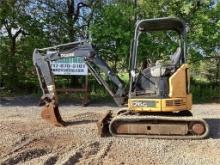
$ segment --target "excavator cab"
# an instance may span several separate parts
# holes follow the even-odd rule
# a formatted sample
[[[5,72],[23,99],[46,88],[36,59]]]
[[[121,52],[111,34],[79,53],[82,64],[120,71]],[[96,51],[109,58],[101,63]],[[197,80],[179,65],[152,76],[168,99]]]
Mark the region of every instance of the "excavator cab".
[[[130,67],[130,82],[129,95],[128,106],[129,110],[133,111],[146,112],[176,112],[183,111],[188,114],[190,114],[189,110],[191,109],[192,103],[192,97],[189,88],[190,83],[189,78],[189,71],[188,66],[186,63],[186,47],[185,38],[186,32],[185,23],[179,19],[170,17],[168,18],[162,18],[142,20],[138,22],[135,29],[135,33],[134,37],[133,46],[131,50]],[[176,51],[172,54],[167,62],[163,62],[161,59],[157,59],[155,63],[149,67],[143,68],[137,65],[138,63],[138,54],[139,40],[140,36],[144,33],[152,33],[159,32],[162,31],[174,31],[178,36],[178,45]],[[167,103],[172,103],[172,106],[165,106],[169,104]],[[147,50],[147,44],[145,48]]]
[[[134,36],[132,48],[130,54],[131,54],[130,61],[130,82],[129,97],[132,98],[140,96],[155,98],[164,98],[169,97],[169,78],[181,65],[185,63],[185,54],[186,56],[185,49],[185,24],[180,20],[176,18],[160,18],[158,19],[154,19],[142,20],[137,23]],[[137,65],[141,63],[138,60],[139,51],[140,40],[141,36],[147,33],[154,33],[163,31],[166,32],[169,31],[175,31],[177,35],[178,39],[177,48],[175,52],[170,57],[170,59],[165,62],[163,61],[162,57],[157,58],[154,63],[144,69]],[[144,49],[148,49],[147,44]],[[149,56],[145,58],[150,58]],[[186,91],[188,93],[190,92]]]

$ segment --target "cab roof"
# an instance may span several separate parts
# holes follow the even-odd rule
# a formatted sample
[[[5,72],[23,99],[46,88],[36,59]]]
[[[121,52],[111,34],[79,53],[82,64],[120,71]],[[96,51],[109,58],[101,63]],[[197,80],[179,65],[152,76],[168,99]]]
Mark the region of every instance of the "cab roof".
[[[162,18],[146,19],[137,22],[136,29],[136,31],[146,32],[157,31],[164,31],[171,30],[175,31],[179,34],[184,34],[185,32],[185,24],[181,19],[173,17],[166,17]]]

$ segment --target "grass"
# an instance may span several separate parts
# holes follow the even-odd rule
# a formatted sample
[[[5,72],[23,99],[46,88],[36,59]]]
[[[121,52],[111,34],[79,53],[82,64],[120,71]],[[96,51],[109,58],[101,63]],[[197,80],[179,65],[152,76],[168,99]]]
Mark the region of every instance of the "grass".
[[[128,83],[129,81],[129,73],[120,73],[118,74],[120,78],[121,78],[123,82]]]
[[[216,99],[217,101],[219,97],[220,99],[220,89],[218,84],[216,83],[204,81],[196,80],[192,80],[191,83],[191,90],[193,97],[193,103],[205,103],[216,102]]]
[[[206,103],[215,102],[216,100],[220,100],[220,91],[219,84],[195,78],[191,80],[191,92],[193,96],[193,103]],[[32,95],[37,97],[41,97],[42,93],[38,83],[37,79],[34,81],[24,83],[26,84],[22,84],[18,87],[22,86],[24,87],[15,92],[2,88],[0,90],[0,97],[13,97],[25,95]],[[101,84],[100,86],[93,76],[89,76],[89,91],[90,99],[93,100],[97,101],[102,100],[102,101],[111,99],[111,97],[109,94]],[[57,88],[59,87],[66,86],[68,83],[67,79],[62,78],[58,78],[60,79],[57,79],[56,84]],[[123,73],[119,73],[119,76],[127,85],[129,81],[129,74],[127,73],[121,72]],[[68,94],[70,98],[80,98],[84,97],[82,92],[78,92],[76,93],[72,93]],[[67,95],[63,95],[61,92],[62,97],[67,97]],[[107,82],[111,84],[110,80]]]

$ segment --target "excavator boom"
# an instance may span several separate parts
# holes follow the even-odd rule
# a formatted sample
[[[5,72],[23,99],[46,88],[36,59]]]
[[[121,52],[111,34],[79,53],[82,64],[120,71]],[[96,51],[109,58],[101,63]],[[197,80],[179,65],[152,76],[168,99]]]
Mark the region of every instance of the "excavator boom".
[[[58,102],[53,75],[50,66],[50,62],[56,60],[64,58],[73,57],[82,57],[87,65],[92,75],[95,77],[99,84],[104,86],[105,88],[113,98],[117,105],[120,106],[124,104],[126,100],[126,95],[127,95],[125,90],[124,85],[117,75],[113,72],[107,64],[97,53],[91,44],[87,41],[79,41],[55,46],[41,49],[35,49],[33,55],[33,62],[36,68],[37,73],[40,84],[43,94],[41,98],[41,105],[43,105],[43,109],[41,115],[43,119],[56,126],[65,126],[65,122],[63,121],[59,112],[58,106]],[[117,91],[112,90],[109,85],[99,73],[99,71],[104,72],[115,85],[117,87]]]

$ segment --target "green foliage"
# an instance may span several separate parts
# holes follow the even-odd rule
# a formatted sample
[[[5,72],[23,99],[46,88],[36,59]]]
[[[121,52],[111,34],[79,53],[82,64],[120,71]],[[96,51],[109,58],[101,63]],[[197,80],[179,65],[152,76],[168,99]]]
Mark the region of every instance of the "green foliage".
[[[198,80],[192,79],[191,84],[191,90],[193,97],[193,103],[200,103],[215,102],[219,102],[220,100],[219,94],[220,92],[218,84],[217,84],[213,82],[206,82]]]
[[[118,68],[122,69],[125,68],[128,63],[129,51],[131,37],[132,37],[134,29],[134,24],[133,9],[131,5],[123,4],[118,3],[117,5],[104,5],[101,9],[97,11],[94,17],[94,22],[91,27],[91,30],[93,42],[96,46],[99,51],[99,54],[108,61],[110,61],[114,69]]]
[[[0,52],[0,59],[1,63],[0,68],[1,68],[0,72],[2,85],[8,89],[14,91],[18,89],[22,89],[24,84],[28,86],[27,82],[33,77],[33,73],[32,54],[34,48],[41,45],[45,45],[45,41],[47,40],[43,34],[42,24],[28,12],[26,12],[27,6],[31,6],[29,1],[22,1],[10,0],[2,2],[1,7],[0,13],[1,31],[0,37],[1,41]]]

